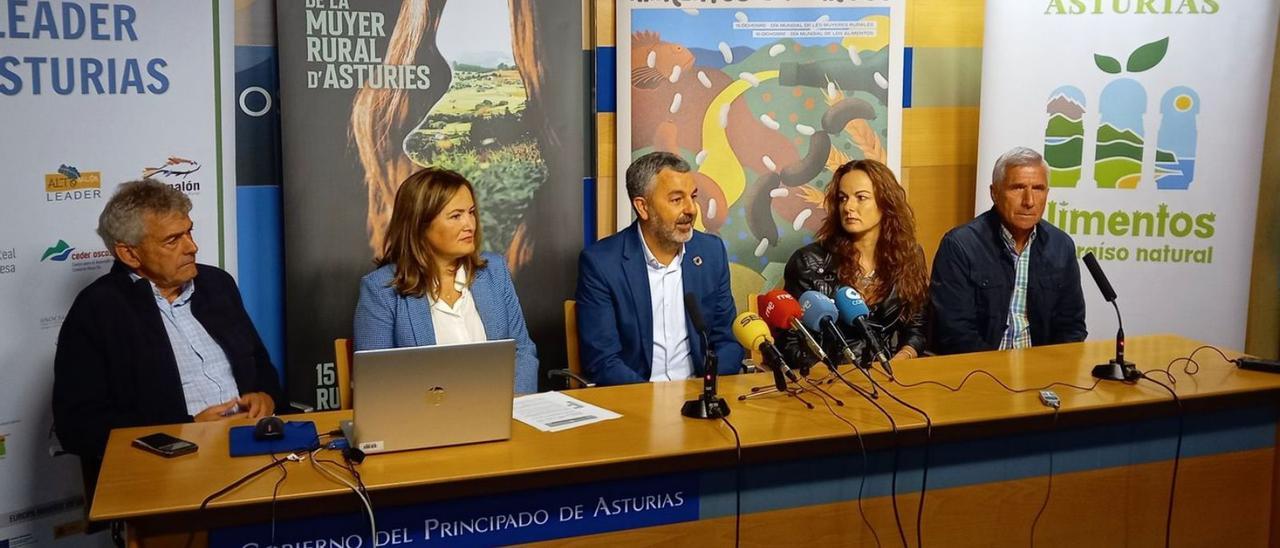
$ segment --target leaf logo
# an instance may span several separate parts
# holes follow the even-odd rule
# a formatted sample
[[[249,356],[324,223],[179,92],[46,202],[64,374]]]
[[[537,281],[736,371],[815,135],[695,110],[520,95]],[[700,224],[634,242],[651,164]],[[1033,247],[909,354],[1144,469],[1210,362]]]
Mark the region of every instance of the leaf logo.
[[[65,261],[75,248],[72,247],[63,240],[59,240],[56,245],[47,248],[42,257],[41,262],[51,258],[53,261],[60,262]]]
[[[1164,59],[1168,49],[1169,37],[1161,39],[1141,46],[1131,53],[1123,69],[1119,61],[1112,57],[1096,53],[1094,55],[1095,64],[1101,70],[1109,74],[1119,74],[1123,71],[1134,73],[1143,72],[1156,66]]]

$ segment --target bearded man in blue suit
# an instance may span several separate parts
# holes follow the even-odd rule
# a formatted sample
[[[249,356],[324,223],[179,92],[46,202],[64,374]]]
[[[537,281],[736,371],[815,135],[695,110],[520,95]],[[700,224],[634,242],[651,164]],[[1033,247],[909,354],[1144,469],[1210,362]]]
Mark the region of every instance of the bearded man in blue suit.
[[[697,213],[695,183],[688,163],[673,154],[655,151],[634,161],[625,174],[628,194],[638,219],[629,227],[588,247],[580,255],[576,302],[581,358],[585,374],[599,386],[684,379],[703,375],[706,349],[685,308],[684,295],[692,294],[706,322],[708,341],[718,359],[719,374],[737,373],[744,353],[730,330],[736,311],[730,287],[727,253],[722,239],[692,229]]]

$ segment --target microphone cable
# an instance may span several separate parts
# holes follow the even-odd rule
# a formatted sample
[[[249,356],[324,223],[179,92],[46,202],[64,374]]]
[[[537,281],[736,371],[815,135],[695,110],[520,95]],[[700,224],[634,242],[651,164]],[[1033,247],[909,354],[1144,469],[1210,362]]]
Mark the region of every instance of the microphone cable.
[[[208,506],[211,502],[245,484],[269,470],[278,466],[283,467],[283,462],[290,460],[300,460],[296,452],[289,455],[277,458],[273,455],[270,462],[248,473],[224,487],[205,497],[198,508],[197,513],[202,513],[206,511]],[[194,531],[189,533],[185,545],[187,548],[191,548],[195,535]]]
[[[1184,411],[1179,397],[1173,388],[1143,373],[1140,377],[1160,386],[1170,393],[1177,408],[1178,414],[1178,432],[1170,484],[1170,489],[1165,531],[1165,547],[1169,548],[1171,539],[1171,529],[1173,516],[1179,463],[1184,432]]]
[[[1049,502],[1053,486],[1054,468],[1054,455],[1056,450],[1057,430],[1059,412],[1060,408],[1060,404],[1054,407],[1050,432],[1050,439],[1047,486],[1043,501],[1033,521],[1030,532],[1030,546],[1034,548],[1035,542],[1036,529],[1039,521],[1047,507]]]
[[[922,482],[917,511],[916,534],[918,547],[923,548],[922,526],[927,484],[932,428],[932,421],[930,416],[923,410],[903,400],[882,386],[877,386],[881,391],[900,404],[914,411],[922,416],[926,423],[926,436],[922,466]]]
[[[282,473],[280,478],[278,479],[273,488],[271,500],[270,515],[271,516],[270,525],[271,535],[270,533],[271,546],[278,546],[276,535],[277,516],[276,512],[277,504],[278,492],[281,485],[288,477],[288,471],[282,460],[278,459],[273,451],[270,455],[273,460],[278,466]]]
[[[875,407],[886,417],[890,424],[894,443],[891,479],[891,504],[899,536],[904,548],[909,548],[904,529],[902,525],[897,499],[897,478],[899,469],[900,451],[900,444],[898,428],[892,415],[878,402],[863,392],[855,390],[854,393],[860,396]],[[874,380],[871,381],[875,385]]]
[[[981,369],[976,369],[969,372],[957,386],[951,386],[939,381],[929,380],[924,380],[912,383],[904,383],[897,379],[897,375],[892,378],[885,376],[887,380],[904,388],[910,388],[928,384],[940,386],[951,392],[959,392],[969,380],[978,374],[986,375],[1007,391],[1016,394],[1050,389],[1056,386],[1068,387],[1087,392],[1095,389],[1103,379],[1097,379],[1088,387],[1065,382],[1056,381],[1040,387],[1024,388],[1012,388],[992,373]]]
[[[881,544],[878,535],[866,516],[863,506],[863,496],[866,478],[869,472],[868,457],[864,441],[859,430],[853,422],[838,414],[826,399],[822,398],[824,404],[830,413],[836,418],[848,425],[853,431],[858,442],[862,459],[862,473],[860,478],[857,501],[859,513],[863,523],[872,534],[877,548],[880,548]]]
[[[1212,345],[1201,345],[1186,356],[1173,359],[1164,369],[1155,369],[1142,372],[1144,375],[1156,372],[1163,373],[1169,380],[1169,384],[1176,385],[1177,380],[1171,372],[1173,366],[1179,362],[1184,362],[1183,367],[1183,373],[1189,376],[1193,376],[1199,373],[1200,367],[1199,363],[1194,358],[1195,354],[1203,350],[1213,350],[1225,361],[1238,366],[1220,349]]]
[[[733,434],[735,443],[735,511],[734,534],[734,544],[735,548],[739,547],[740,537],[741,503],[742,478],[742,447],[739,433],[729,420],[722,414],[720,418]]]
[[[324,448],[320,447],[311,452],[311,464],[315,470],[328,478],[348,487],[359,499],[363,505],[370,523],[371,535],[371,546],[377,543],[377,531],[375,517],[371,502],[359,486],[352,482],[347,480],[323,465],[327,463],[349,472],[350,470],[335,461],[324,459],[317,459],[315,455]],[[353,480],[358,476],[353,475]]]

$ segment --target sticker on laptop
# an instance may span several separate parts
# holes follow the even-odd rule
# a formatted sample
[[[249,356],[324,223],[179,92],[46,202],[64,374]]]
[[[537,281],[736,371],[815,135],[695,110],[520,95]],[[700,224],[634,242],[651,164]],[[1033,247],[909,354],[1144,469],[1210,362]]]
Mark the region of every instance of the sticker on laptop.
[[[369,442],[363,442],[359,444],[359,449],[363,451],[381,451],[384,447],[384,441],[371,441]]]

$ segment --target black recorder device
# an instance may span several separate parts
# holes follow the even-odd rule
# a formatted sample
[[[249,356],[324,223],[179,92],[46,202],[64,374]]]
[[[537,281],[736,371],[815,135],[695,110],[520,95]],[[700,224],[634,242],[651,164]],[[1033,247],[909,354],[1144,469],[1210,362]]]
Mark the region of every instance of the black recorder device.
[[[1280,373],[1280,361],[1243,356],[1232,360],[1237,366],[1243,369],[1271,373]]]

